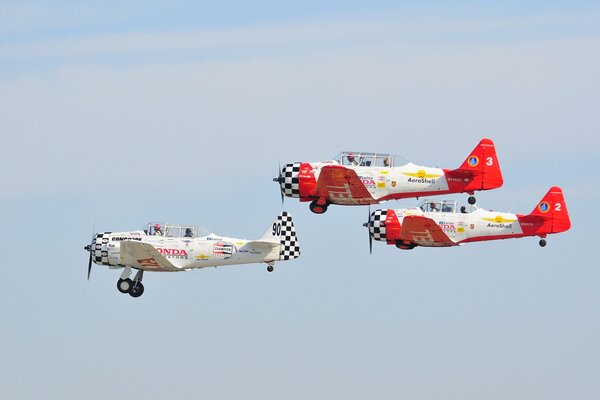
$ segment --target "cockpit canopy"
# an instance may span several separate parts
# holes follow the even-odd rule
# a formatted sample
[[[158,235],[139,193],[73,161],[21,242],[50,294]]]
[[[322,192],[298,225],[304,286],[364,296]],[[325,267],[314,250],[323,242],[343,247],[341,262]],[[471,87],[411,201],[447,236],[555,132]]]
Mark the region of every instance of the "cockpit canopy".
[[[191,225],[179,225],[163,223],[149,222],[144,230],[148,235],[159,235],[167,237],[197,237],[199,232],[198,227]]]
[[[334,158],[340,165],[349,166],[363,166],[392,167],[395,165],[403,165],[405,160],[401,157],[396,155],[380,153],[345,151],[340,153]]]
[[[422,211],[427,212],[436,212],[453,213],[458,212],[457,205],[457,200],[443,200],[439,201],[425,200],[419,207]]]

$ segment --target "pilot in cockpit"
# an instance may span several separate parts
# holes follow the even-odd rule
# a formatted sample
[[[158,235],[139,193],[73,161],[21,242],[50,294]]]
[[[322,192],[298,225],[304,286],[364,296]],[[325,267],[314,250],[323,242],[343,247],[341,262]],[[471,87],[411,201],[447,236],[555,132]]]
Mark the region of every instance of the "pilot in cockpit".
[[[193,237],[193,234],[191,228],[186,228],[184,237],[189,237],[189,238]]]
[[[347,155],[348,165],[358,165],[358,163],[355,157],[352,153],[351,153]]]
[[[154,229],[154,235],[162,236],[163,234],[162,230],[161,229],[161,225],[159,224],[155,224]]]

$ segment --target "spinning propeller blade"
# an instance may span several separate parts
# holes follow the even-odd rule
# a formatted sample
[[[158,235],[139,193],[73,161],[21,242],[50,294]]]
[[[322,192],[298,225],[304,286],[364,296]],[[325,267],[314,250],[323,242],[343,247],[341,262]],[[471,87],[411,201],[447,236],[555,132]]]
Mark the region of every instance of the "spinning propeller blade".
[[[284,203],[284,198],[285,198],[281,185],[284,181],[281,170],[281,165],[279,162],[278,167],[278,176],[277,178],[273,178],[273,181],[278,183],[280,187],[279,187],[281,198],[282,206]]]
[[[90,249],[90,251],[88,267],[87,279],[89,280],[90,278],[91,269],[92,265],[92,253]]]
[[[369,250],[371,255],[372,253],[372,238],[370,230],[372,220],[371,219],[371,215],[370,206],[369,204],[368,213],[368,218],[367,222],[363,223],[363,227],[367,227],[368,231],[369,239]]]

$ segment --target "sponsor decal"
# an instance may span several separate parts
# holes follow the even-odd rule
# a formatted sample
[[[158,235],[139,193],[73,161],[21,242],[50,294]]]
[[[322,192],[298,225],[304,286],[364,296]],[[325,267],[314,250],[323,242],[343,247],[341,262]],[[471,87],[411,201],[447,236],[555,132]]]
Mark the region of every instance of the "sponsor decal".
[[[366,188],[370,188],[372,189],[376,187],[376,183],[374,179],[371,177],[363,176],[358,177]]]
[[[200,254],[194,258],[197,258],[195,259],[205,260],[209,258],[209,256],[204,254]]]
[[[511,229],[512,227],[512,223],[508,224],[502,223],[489,223],[488,222],[487,227],[492,228],[496,228]]]
[[[511,223],[516,221],[516,219],[514,219],[504,218],[503,216],[499,215],[493,218],[482,218],[482,220],[498,223]]]
[[[479,163],[479,159],[477,156],[471,155],[468,160],[468,164],[472,167],[474,167],[478,165]]]
[[[383,174],[388,174],[388,171],[381,171],[378,173]]]
[[[538,207],[539,211],[543,213],[547,213],[550,209],[550,206],[548,202],[544,201],[540,203]]]
[[[445,232],[450,233],[454,233],[456,232],[456,228],[454,222],[443,221],[439,221],[438,223],[441,229]]]
[[[392,187],[396,187],[397,183],[396,181],[392,181],[391,184]]]
[[[233,244],[224,242],[220,242],[222,243],[215,243],[213,246],[213,255],[217,257],[220,257],[226,259],[232,257],[235,251]]]
[[[475,225],[474,224],[470,224],[469,228],[470,226],[470,229],[474,229],[475,227]]]
[[[129,237],[121,236],[123,237],[113,237],[112,236],[111,241],[122,241],[129,240],[138,241],[142,241],[142,239],[141,238]]]
[[[377,184],[377,188],[381,189],[385,188],[385,182],[378,182]]]
[[[436,181],[436,179],[415,178],[414,178],[408,178],[408,182],[411,183],[415,183],[424,184],[422,183],[430,184],[434,184]]]
[[[457,232],[462,233],[466,232],[465,231],[464,227],[458,227],[457,230]]]
[[[429,179],[433,178],[436,179],[440,177],[442,175],[438,174],[429,174],[427,173],[423,170],[419,170],[416,172],[403,172],[404,175],[411,177],[423,179]]]
[[[181,259],[188,259],[188,255],[186,251],[187,250],[182,249],[170,248],[156,248],[158,252],[168,258]]]

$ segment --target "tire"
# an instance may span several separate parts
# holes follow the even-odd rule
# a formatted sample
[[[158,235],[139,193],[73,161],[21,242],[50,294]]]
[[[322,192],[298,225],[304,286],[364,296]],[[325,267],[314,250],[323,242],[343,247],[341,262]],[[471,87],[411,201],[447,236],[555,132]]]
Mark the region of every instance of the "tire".
[[[547,243],[545,239],[541,239],[539,242],[539,244],[541,247],[545,247]]]
[[[137,282],[132,285],[130,290],[129,292],[130,296],[135,298],[139,297],[143,294],[144,290],[144,287],[142,283],[141,282]]]
[[[320,205],[316,203],[318,202],[314,201],[310,203],[309,207],[312,212],[316,214],[322,214],[326,212],[327,210],[328,204]]]
[[[476,198],[473,196],[469,196],[468,201],[468,202],[470,205],[474,205],[476,202]]]
[[[269,272],[273,272],[274,268],[272,265],[268,265],[270,266],[267,266],[267,271]]]
[[[128,278],[124,279],[119,279],[117,283],[117,288],[121,293],[125,294],[129,293],[130,290],[133,284],[132,280]]]

